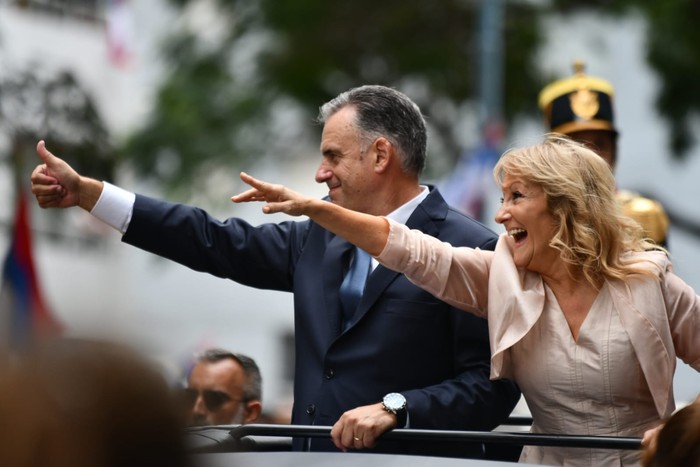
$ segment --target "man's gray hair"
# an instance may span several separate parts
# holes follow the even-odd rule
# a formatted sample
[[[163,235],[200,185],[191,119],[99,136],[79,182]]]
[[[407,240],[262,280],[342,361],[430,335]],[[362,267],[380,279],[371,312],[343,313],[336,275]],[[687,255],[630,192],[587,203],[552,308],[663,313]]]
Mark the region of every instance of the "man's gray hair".
[[[357,115],[355,124],[358,130],[362,149],[379,137],[384,137],[396,148],[401,159],[404,172],[419,176],[425,167],[427,150],[427,132],[424,118],[419,108],[412,100],[402,93],[394,89],[379,85],[366,85],[351,89],[342,93],[320,107],[317,123],[325,124],[328,118],[343,108],[350,106],[356,109]]]

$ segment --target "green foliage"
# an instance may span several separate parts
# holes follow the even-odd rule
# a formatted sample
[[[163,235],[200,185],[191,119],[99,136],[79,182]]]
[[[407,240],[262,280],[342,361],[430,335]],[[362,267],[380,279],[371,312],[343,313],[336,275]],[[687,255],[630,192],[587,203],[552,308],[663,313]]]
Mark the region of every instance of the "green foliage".
[[[227,57],[224,49],[206,53],[195,53],[195,40],[191,37],[183,37],[170,46],[170,55],[178,58],[169,77],[158,93],[154,117],[150,122],[129,140],[121,152],[141,173],[153,175],[167,186],[178,186],[191,182],[204,163],[224,163],[244,161],[255,154],[252,149],[242,142],[246,139],[239,135],[242,130],[256,123],[262,125],[269,106],[269,96],[258,89],[251,90],[244,84],[238,83],[226,67]]]
[[[596,8],[603,12],[618,15],[633,11],[642,12],[648,24],[647,41],[647,61],[660,78],[660,87],[656,102],[657,109],[669,124],[671,155],[676,158],[683,159],[696,142],[691,126],[693,116],[697,117],[700,107],[700,88],[697,84],[697,76],[700,76],[700,30],[695,23],[700,16],[700,2],[694,0],[554,0],[554,7],[560,11],[571,12]]]
[[[423,91],[412,96],[428,116],[453,161],[462,149],[453,135],[458,131],[453,114],[438,111],[446,102],[456,107],[479,98],[479,4],[455,0],[428,2],[421,0],[362,0],[330,2],[323,0],[262,0],[262,9],[267,26],[278,34],[280,46],[261,56],[262,75],[271,79],[268,84],[312,107],[353,86],[370,83],[395,86],[407,91],[415,87]],[[521,112],[536,109],[532,97],[539,91],[539,84],[531,63],[541,39],[537,25],[535,9],[526,5],[510,4],[506,8],[503,28],[504,46],[504,114],[508,120]]]
[[[649,62],[659,75],[661,83],[661,88],[656,103],[661,114],[666,117],[670,125],[672,154],[679,158],[684,157],[696,142],[691,126],[691,118],[694,113],[697,118],[700,108],[700,88],[697,77],[700,76],[700,30],[696,23],[700,15],[700,3],[696,0],[677,0],[661,2],[646,2],[649,21],[648,50],[647,55]]]
[[[365,0],[329,2],[324,0],[266,0],[226,1],[217,1],[220,16],[228,18],[234,28],[215,50],[203,51],[194,36],[177,35],[167,49],[171,71],[159,94],[155,110],[149,124],[130,139],[121,152],[143,173],[153,175],[170,186],[179,186],[193,181],[210,162],[244,164],[253,157],[274,155],[269,146],[281,136],[268,133],[275,106],[282,101],[298,110],[298,118],[310,127],[319,105],[350,87],[370,83],[394,86],[408,92],[425,112],[432,127],[432,137],[454,162],[461,150],[456,119],[457,109],[477,99],[479,74],[478,31],[479,13],[478,4],[457,0],[434,2],[411,0],[372,2]],[[541,87],[530,64],[540,40],[534,8],[522,3],[505,8],[504,35],[505,116],[510,119],[521,112],[536,111],[533,98]],[[256,34],[263,38],[264,45],[253,57],[256,72],[253,78],[241,78],[233,65],[241,44]],[[192,2],[187,0],[171,0],[176,7],[185,8]],[[239,139],[244,128],[260,137]],[[316,140],[308,139],[307,144],[318,145],[316,132]]]
[[[150,123],[130,139],[121,152],[143,175],[152,175],[169,187],[189,185],[213,166],[241,167],[258,157],[286,157],[289,148],[318,143],[307,133],[293,132],[285,138],[273,123],[282,108],[294,108],[296,121],[309,128],[319,105],[350,87],[370,83],[394,86],[408,93],[423,109],[431,126],[431,137],[451,167],[461,151],[460,128],[464,108],[474,107],[479,98],[479,1],[460,0],[429,2],[422,0],[335,0],[218,0],[218,15],[232,26],[215,47],[203,47],[199,38],[175,30],[166,54],[171,70],[160,92]],[[538,18],[550,12],[571,13],[590,9],[618,16],[633,10],[641,13],[649,20],[648,59],[662,80],[657,108],[669,120],[674,154],[684,155],[693,143],[690,121],[700,105],[700,88],[693,81],[700,73],[700,31],[691,23],[700,13],[697,0],[652,1],[648,0],[552,0],[548,3],[504,0],[503,37],[503,115],[506,124],[521,115],[539,116],[535,96],[550,77],[539,76],[535,60],[543,33]],[[242,53],[248,54],[253,73],[241,73],[236,64]],[[193,0],[171,0],[171,4],[184,10],[192,4]]]
[[[29,173],[38,161],[35,151],[36,142],[43,138],[51,150],[64,155],[77,170],[105,179],[112,179],[115,161],[108,133],[91,97],[70,72],[62,72],[50,77],[40,77],[31,71],[22,71],[10,75],[0,83],[0,132],[10,144],[9,150],[2,158],[13,167],[16,180],[26,183]]]

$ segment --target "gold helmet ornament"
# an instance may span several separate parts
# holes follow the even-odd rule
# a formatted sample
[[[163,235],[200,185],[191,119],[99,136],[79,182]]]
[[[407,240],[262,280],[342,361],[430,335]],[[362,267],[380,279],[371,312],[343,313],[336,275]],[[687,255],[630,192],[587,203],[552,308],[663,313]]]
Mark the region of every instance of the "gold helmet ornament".
[[[586,75],[584,63],[577,60],[574,64],[574,75],[568,78],[558,80],[546,86],[539,94],[538,104],[544,114],[546,124],[550,131],[567,135],[578,131],[593,130],[605,130],[617,133],[614,123],[613,98],[614,90],[612,85],[607,81],[601,78]]]

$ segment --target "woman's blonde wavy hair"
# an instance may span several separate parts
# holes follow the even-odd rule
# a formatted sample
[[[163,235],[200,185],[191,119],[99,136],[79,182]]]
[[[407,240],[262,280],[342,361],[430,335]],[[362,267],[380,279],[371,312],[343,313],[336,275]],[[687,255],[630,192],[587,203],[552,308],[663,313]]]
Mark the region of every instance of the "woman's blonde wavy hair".
[[[494,167],[494,177],[500,186],[506,174],[521,178],[542,188],[546,196],[549,211],[555,219],[556,232],[550,243],[567,263],[581,269],[588,282],[598,287],[602,278],[625,279],[633,275],[655,275],[651,269],[641,267],[633,261],[625,261],[623,255],[628,252],[661,249],[645,236],[643,228],[636,222],[622,215],[615,197],[616,186],[614,176],[607,162],[585,146],[559,134],[548,134],[541,144],[506,151]]]

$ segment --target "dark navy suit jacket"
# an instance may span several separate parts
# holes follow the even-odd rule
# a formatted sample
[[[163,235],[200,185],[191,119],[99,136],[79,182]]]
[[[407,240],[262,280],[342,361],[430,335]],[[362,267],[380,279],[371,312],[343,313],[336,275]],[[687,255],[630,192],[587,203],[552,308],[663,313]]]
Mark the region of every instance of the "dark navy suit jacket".
[[[258,288],[293,292],[295,315],[295,376],[292,424],[332,426],[344,411],[377,402],[388,392],[400,392],[407,397],[410,427],[423,429],[490,430],[505,420],[519,399],[517,387],[508,381],[489,381],[489,345],[486,321],[451,307],[411,283],[403,276],[380,265],[370,275],[354,323],[343,333],[338,293],[349,248],[347,242],[310,221],[270,223],[255,227],[240,219],[216,220],[200,209],[160,201],[137,195],[132,218],[123,241],[200,271]],[[497,236],[490,229],[450,208],[435,188],[416,209],[406,224],[455,245],[493,249]],[[448,455],[481,456],[481,445],[389,442],[380,440],[374,452],[416,453],[430,455]],[[330,440],[314,439],[310,441],[310,450],[336,450]],[[304,449],[305,440],[295,439],[294,449]]]

